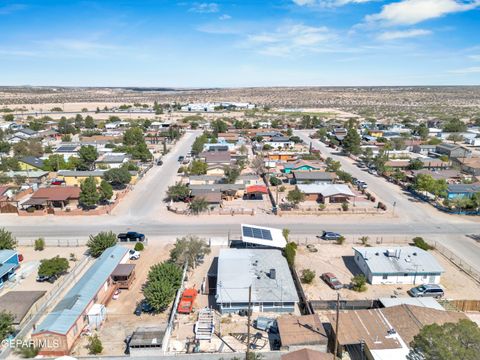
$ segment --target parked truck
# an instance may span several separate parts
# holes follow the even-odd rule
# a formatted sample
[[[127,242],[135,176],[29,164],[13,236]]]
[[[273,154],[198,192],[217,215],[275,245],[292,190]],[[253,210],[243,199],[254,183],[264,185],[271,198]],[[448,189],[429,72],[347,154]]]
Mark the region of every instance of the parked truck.
[[[187,314],[191,313],[193,308],[194,303],[197,296],[197,290],[194,288],[188,288],[190,289],[185,289],[180,300],[178,307],[178,313]]]

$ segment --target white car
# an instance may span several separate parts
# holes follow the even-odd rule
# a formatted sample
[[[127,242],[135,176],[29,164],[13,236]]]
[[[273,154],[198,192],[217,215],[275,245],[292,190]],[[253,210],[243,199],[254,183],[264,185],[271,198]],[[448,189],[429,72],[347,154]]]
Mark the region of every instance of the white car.
[[[140,252],[137,251],[133,249],[132,249],[130,250],[129,251],[129,259],[132,260],[138,260],[140,257]]]

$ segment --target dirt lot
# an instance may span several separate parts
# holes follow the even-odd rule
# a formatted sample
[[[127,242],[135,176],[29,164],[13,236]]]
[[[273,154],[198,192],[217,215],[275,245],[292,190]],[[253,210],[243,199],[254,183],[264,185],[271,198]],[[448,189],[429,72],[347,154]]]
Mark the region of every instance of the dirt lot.
[[[305,246],[300,246],[297,251],[296,264],[298,273],[301,274],[301,270],[308,268],[315,271],[317,276],[313,283],[309,285],[303,285],[307,297],[311,300],[331,300],[336,299],[336,291],[327,286],[319,277],[322,273],[331,272],[335,274],[342,283],[348,284],[353,276],[360,272],[354,261],[351,245],[317,244],[318,252],[314,253],[309,252]],[[453,265],[440,254],[434,251],[432,253],[445,271],[441,279],[441,284],[445,291],[445,299],[480,299],[480,286],[464,273]],[[367,285],[367,291],[359,293],[346,289],[339,290],[342,299],[375,299],[381,297],[389,297],[395,295],[400,296],[408,296],[407,291],[414,285]],[[388,246],[388,244],[382,244],[382,246]]]
[[[142,286],[145,283],[150,267],[155,264],[168,259],[171,245],[159,245],[148,245],[142,253],[140,259],[130,263],[136,263],[136,277],[129,290],[121,290],[118,300],[111,300],[107,306],[107,319],[98,333],[104,347],[103,355],[123,355],[125,348],[124,340],[128,336],[139,326],[156,326],[166,323],[168,313],[155,315],[143,314],[139,317],[133,313],[138,302],[143,299]],[[83,337],[78,343],[71,355],[83,356],[89,354],[86,345],[88,344],[87,337]]]
[[[86,247],[54,247],[46,246],[43,251],[35,251],[33,247],[18,247],[17,251],[25,257],[20,267],[17,271],[16,282],[7,282],[2,290],[0,290],[0,294],[3,294],[9,291],[38,291],[49,291],[54,287],[56,283],[52,284],[48,282],[38,283],[36,280],[38,268],[42,259],[49,259],[58,256],[70,259],[70,254],[73,253],[78,261],[81,259],[86,250]],[[75,261],[70,261],[70,268],[75,267]]]

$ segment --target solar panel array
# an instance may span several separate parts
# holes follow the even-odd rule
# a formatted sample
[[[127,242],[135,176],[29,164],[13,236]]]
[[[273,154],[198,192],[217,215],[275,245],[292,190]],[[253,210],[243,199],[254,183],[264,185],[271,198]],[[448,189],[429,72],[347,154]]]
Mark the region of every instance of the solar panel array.
[[[273,240],[272,238],[271,231],[269,230],[264,229],[245,226],[243,228],[242,226],[243,236],[248,237],[250,237],[263,240]]]

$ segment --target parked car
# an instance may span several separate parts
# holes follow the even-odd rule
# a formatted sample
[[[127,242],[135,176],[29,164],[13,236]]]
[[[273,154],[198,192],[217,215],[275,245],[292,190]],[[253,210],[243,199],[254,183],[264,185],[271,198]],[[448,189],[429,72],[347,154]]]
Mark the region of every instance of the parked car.
[[[132,260],[138,260],[140,257],[140,252],[133,249],[129,250],[129,259]]]
[[[343,236],[338,233],[333,232],[323,231],[323,233],[320,237],[321,239],[326,240],[338,240]]]
[[[179,156],[178,158],[178,162],[182,163],[184,161],[185,157],[183,156]]]
[[[322,280],[333,289],[336,290],[343,288],[343,284],[339,281],[335,275],[331,273],[325,273],[321,275]]]
[[[46,276],[48,275],[38,275],[36,279],[37,282],[46,282],[46,281],[53,284],[58,278],[58,276],[56,275]]]
[[[368,172],[369,173],[375,176],[379,175],[378,174],[377,170],[373,169],[369,169]]]
[[[132,232],[122,233],[118,234],[117,238],[121,241],[138,241],[143,242],[145,239],[145,235],[137,232],[134,232],[130,231]]]
[[[190,289],[185,289],[180,300],[178,307],[178,312],[181,313],[185,314],[189,314],[192,312],[194,303],[197,296],[197,290],[194,288],[188,288]]]
[[[423,285],[420,285],[409,290],[407,293],[413,297],[431,297],[440,298],[444,296],[444,291],[441,286],[434,284],[427,284]]]
[[[66,182],[64,180],[60,179],[52,179],[51,184],[52,185],[62,185]]]

